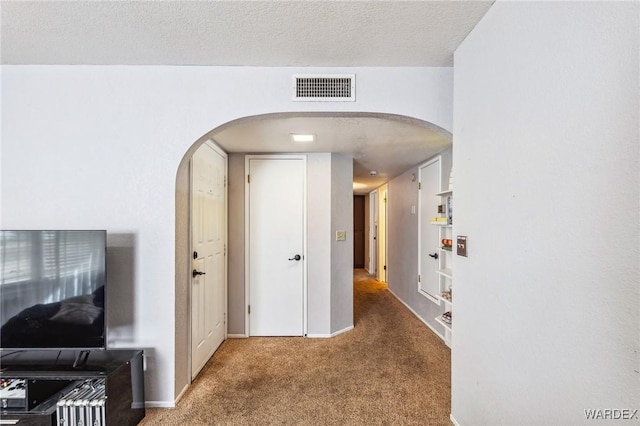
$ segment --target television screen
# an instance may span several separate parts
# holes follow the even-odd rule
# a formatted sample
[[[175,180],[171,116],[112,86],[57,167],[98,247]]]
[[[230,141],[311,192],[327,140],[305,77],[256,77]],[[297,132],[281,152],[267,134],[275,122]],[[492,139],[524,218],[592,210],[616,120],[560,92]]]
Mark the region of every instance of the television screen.
[[[0,236],[0,349],[16,349],[49,348],[54,349],[75,348],[80,349],[105,348],[106,340],[105,330],[106,230],[81,231],[77,230],[2,230]]]

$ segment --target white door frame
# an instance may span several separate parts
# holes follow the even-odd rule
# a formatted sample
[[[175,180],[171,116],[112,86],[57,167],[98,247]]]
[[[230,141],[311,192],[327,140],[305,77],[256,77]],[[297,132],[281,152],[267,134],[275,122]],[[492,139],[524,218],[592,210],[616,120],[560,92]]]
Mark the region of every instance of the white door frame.
[[[369,199],[370,203],[369,209],[370,217],[369,224],[370,222],[369,239],[370,239],[369,246],[369,274],[374,276],[377,272],[377,252],[378,248],[377,244],[378,242],[377,237],[378,215],[378,191],[376,189],[370,193]]]
[[[250,316],[248,311],[250,291],[250,235],[249,231],[250,217],[250,185],[248,176],[249,172],[249,164],[251,159],[297,159],[303,161],[305,170],[303,187],[304,189],[303,198],[304,202],[303,209],[303,251],[302,255],[304,260],[303,265],[303,336],[307,336],[308,328],[307,307],[308,303],[307,296],[307,244],[308,240],[307,210],[307,155],[285,154],[265,154],[263,155],[245,155],[245,170],[244,174],[245,180],[245,263],[245,289],[244,300],[245,322],[245,336],[250,337],[250,330],[249,326]]]
[[[225,231],[224,242],[225,251],[224,260],[225,269],[224,280],[225,314],[224,337],[225,341],[228,336],[228,258],[226,254],[226,247],[228,247],[228,187],[227,183],[228,173],[228,154],[223,150],[212,140],[208,140],[204,142],[216,152],[225,158],[225,163],[224,206],[224,226]],[[189,236],[188,271],[192,271],[193,230],[192,209],[192,202],[193,190],[192,186],[193,178],[193,163],[191,158],[189,164]],[[189,325],[189,343],[188,358],[189,384],[193,383],[192,370],[192,353],[191,349],[192,345],[192,290],[191,275],[189,272],[188,299]]]
[[[418,192],[418,277],[427,277],[427,273],[423,272],[421,259],[427,256],[427,253],[438,247],[439,242],[434,246],[425,247],[422,241],[422,226],[435,227],[429,223],[428,216],[435,216],[437,212],[424,212],[422,206],[422,198],[427,196],[431,197],[435,197],[435,193],[426,194],[421,188]],[[442,175],[442,160],[440,155],[437,156],[418,166],[418,180],[421,186],[423,180],[422,169],[431,165],[437,162],[438,168],[438,181],[436,185],[439,191],[441,187]],[[422,289],[420,281],[418,284],[418,292],[423,295],[436,304],[440,306],[440,300],[428,292]],[[433,279],[434,275],[427,278]]]

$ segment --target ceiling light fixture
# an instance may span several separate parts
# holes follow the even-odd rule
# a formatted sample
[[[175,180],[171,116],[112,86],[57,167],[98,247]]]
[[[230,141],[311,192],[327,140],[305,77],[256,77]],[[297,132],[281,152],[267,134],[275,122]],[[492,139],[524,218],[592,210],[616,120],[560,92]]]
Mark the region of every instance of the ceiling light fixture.
[[[369,173],[370,176],[377,176],[378,172],[375,170],[371,170]]]
[[[291,139],[295,142],[311,142],[315,141],[316,135],[314,134],[290,134]]]

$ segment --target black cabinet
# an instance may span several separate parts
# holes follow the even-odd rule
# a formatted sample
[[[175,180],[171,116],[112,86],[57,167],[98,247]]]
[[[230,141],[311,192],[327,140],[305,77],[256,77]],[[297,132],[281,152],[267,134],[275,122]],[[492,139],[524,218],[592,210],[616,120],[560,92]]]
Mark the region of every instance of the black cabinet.
[[[15,420],[21,426],[58,425],[57,411],[58,401],[74,389],[87,384],[98,384],[105,388],[104,412],[107,425],[137,425],[145,416],[144,399],[143,352],[139,350],[92,350],[87,352],[71,351],[27,350],[1,353],[0,366],[0,377],[6,389],[0,390],[0,413],[3,421]],[[9,388],[19,390],[9,392]]]

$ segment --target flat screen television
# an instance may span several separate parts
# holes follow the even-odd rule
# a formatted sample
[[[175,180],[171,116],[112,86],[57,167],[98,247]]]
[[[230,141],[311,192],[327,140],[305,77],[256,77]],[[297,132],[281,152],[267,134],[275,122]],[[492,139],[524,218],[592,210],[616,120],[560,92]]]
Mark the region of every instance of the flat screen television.
[[[106,349],[105,293],[106,277],[106,230],[0,230],[0,349],[75,349],[84,350],[100,348]]]

